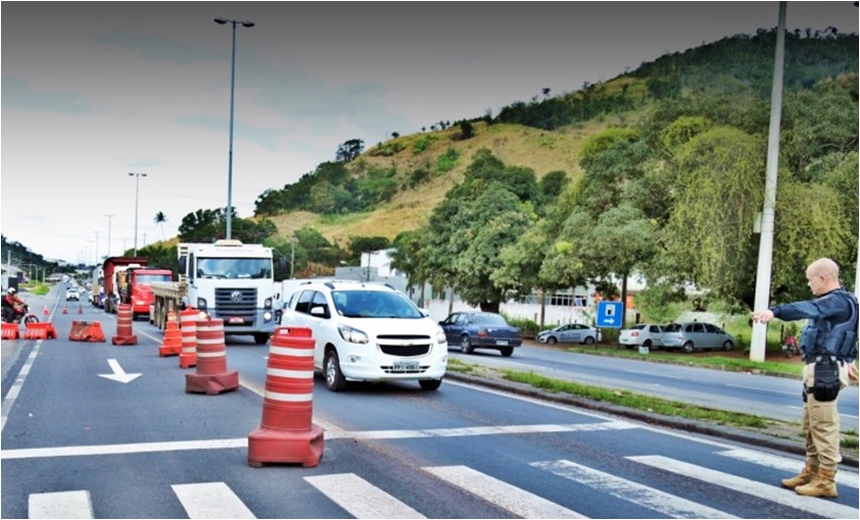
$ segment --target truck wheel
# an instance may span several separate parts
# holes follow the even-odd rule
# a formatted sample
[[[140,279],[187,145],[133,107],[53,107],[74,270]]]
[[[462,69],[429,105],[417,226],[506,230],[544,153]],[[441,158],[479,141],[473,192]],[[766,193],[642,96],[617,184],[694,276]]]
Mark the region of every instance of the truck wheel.
[[[259,345],[265,344],[268,342],[270,335],[267,333],[254,333],[253,336],[255,343]]]
[[[331,349],[326,353],[324,361],[324,370],[325,382],[328,389],[334,392],[342,391],[346,389],[346,381],[339,367],[339,359],[335,350]]]

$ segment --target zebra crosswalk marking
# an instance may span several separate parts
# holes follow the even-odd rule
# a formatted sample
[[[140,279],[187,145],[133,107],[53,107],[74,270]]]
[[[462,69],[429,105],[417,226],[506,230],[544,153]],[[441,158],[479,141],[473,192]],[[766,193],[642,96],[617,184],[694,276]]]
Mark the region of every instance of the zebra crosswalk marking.
[[[28,498],[28,518],[33,519],[93,519],[94,515],[89,491],[79,490],[75,491],[30,494]]]
[[[305,480],[356,518],[416,519],[427,518],[418,512],[355,474],[347,473],[304,477]]]
[[[223,519],[255,519],[256,517],[224,482],[213,482],[209,483],[181,484],[171,486],[190,519],[218,518]]]
[[[522,518],[587,518],[587,517],[536,495],[465,466],[446,466],[442,467],[425,467],[424,470],[478,497],[488,501]]]
[[[717,453],[720,455],[776,469],[787,471],[793,474],[797,473],[803,467],[804,461],[745,449],[734,449]],[[836,475],[836,480],[837,484],[858,489],[858,473],[838,471]]]
[[[653,510],[672,518],[738,518],[725,512],[619,477],[566,460],[536,462],[531,465],[565,478],[617,497]]]
[[[824,500],[813,499],[798,495],[793,491],[770,484],[766,484],[714,470],[661,456],[631,456],[626,459],[703,481],[711,485],[721,486],[736,491],[748,494],[828,518],[858,518],[860,511],[859,509]]]

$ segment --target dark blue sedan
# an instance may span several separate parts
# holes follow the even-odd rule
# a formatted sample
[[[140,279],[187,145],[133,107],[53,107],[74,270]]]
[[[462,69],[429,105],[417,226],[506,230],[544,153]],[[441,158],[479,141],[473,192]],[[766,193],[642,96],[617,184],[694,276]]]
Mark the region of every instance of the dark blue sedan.
[[[515,347],[521,346],[523,340],[521,330],[517,327],[509,325],[501,315],[495,313],[474,311],[476,312],[455,312],[439,323],[445,332],[449,345],[458,344],[462,353],[470,353],[476,348],[499,350],[503,356],[508,357],[512,355]]]

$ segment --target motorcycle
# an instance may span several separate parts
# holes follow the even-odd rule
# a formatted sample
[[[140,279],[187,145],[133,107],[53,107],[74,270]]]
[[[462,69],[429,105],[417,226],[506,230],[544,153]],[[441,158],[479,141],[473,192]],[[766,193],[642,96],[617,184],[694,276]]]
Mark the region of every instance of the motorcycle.
[[[22,322],[26,324],[39,322],[39,319],[36,315],[29,313],[29,305],[26,303],[24,303],[20,311],[17,308],[14,312],[12,323],[19,324]],[[8,322],[7,317],[7,313],[5,309],[2,315],[2,322]]]

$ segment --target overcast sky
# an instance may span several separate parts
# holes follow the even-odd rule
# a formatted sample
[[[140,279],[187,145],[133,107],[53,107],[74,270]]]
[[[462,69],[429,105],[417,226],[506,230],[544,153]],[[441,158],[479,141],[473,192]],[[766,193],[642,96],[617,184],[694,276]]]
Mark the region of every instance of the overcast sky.
[[[200,208],[213,209],[227,205],[231,43],[232,26],[215,24],[214,17],[254,21],[254,28],[237,27],[232,201],[240,217],[252,216],[255,200],[266,188],[280,189],[325,161],[333,160],[339,144],[358,137],[368,148],[391,137],[391,133],[410,134],[439,121],[478,117],[516,101],[527,101],[548,87],[554,95],[577,90],[586,82],[607,80],[669,52],[680,51],[725,37],[778,25],[778,2],[684,2],[420,3],[164,2],[142,3],[112,2],[81,3],[2,2],[2,234],[49,258],[87,262],[134,246],[135,190],[139,182],[138,247],[176,234],[183,216]],[[786,26],[819,29],[834,26],[844,33],[858,33],[858,8],[844,2],[789,2]],[[159,210],[169,218],[163,230],[152,221]],[[129,177],[128,172],[146,172],[147,177]]]

